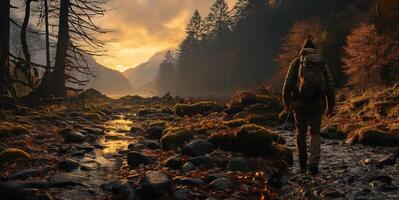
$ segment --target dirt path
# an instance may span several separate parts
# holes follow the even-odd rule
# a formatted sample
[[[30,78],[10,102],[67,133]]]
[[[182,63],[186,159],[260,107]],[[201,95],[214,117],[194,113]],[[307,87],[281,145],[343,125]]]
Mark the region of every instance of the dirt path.
[[[351,145],[347,144],[342,141],[326,139],[322,139],[322,156],[320,166],[320,175],[316,177],[294,173],[299,169],[297,157],[295,157],[295,163],[287,179],[287,184],[282,188],[281,195],[281,199],[385,199],[399,199],[399,191],[397,187],[399,184],[399,166],[397,163],[393,166],[377,167],[379,161],[383,160],[393,154],[396,150],[395,148],[379,147],[369,147],[361,145]],[[288,142],[288,146],[294,150],[295,149],[294,136],[294,132],[287,132],[284,137]]]

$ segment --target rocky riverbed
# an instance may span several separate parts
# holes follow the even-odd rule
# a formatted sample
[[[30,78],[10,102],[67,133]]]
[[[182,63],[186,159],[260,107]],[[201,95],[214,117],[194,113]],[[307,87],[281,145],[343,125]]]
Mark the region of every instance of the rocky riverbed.
[[[285,116],[276,94],[265,91],[241,94],[227,101],[216,101],[174,98],[168,95],[163,97],[143,98],[136,96],[129,96],[116,100],[110,99],[90,89],[82,94],[79,99],[68,102],[44,103],[29,107],[20,105],[5,112],[4,119],[0,124],[0,178],[0,199],[175,199],[377,199],[398,199],[398,169],[396,159],[399,153],[395,147],[370,147],[345,141],[341,133],[333,128],[326,130],[322,136],[337,139],[323,139],[322,150],[321,175],[316,177],[295,173],[298,167],[295,160],[295,149],[292,130],[285,132],[284,138],[277,144],[280,125]],[[288,123],[287,129],[292,129],[293,125]]]

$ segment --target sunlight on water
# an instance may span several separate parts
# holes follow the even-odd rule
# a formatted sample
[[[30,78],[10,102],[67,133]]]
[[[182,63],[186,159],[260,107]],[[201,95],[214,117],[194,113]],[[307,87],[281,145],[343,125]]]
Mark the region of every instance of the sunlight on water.
[[[130,137],[125,135],[124,133],[130,130],[130,128],[133,124],[131,121],[127,120],[126,121],[122,115],[120,119],[111,121],[106,123],[105,126],[108,131],[106,132],[106,136],[102,139],[100,140],[100,144],[104,146],[105,148],[101,151],[105,154],[114,154],[121,150],[126,149],[127,149],[128,145],[133,142],[133,138]]]

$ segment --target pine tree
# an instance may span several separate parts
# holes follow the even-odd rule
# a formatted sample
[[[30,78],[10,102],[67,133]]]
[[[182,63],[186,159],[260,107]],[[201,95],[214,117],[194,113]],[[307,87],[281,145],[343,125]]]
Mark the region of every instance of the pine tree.
[[[223,36],[229,32],[232,21],[230,14],[230,12],[227,4],[225,0],[216,0],[214,4],[212,5],[210,9],[210,13],[206,19],[207,23],[206,24],[208,30],[207,30],[209,34],[220,37],[221,36]]]

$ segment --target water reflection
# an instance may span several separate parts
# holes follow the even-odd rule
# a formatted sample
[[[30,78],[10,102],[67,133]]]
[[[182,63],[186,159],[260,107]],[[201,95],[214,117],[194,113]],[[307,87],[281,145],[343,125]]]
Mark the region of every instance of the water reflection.
[[[129,120],[124,119],[124,116],[121,116],[121,119],[110,121],[105,124],[106,132],[106,136],[102,139],[100,140],[100,144],[105,147],[102,151],[105,154],[114,154],[121,150],[126,149],[127,149],[128,145],[133,142],[134,139],[131,137],[126,135],[125,133],[129,131],[133,123]]]

